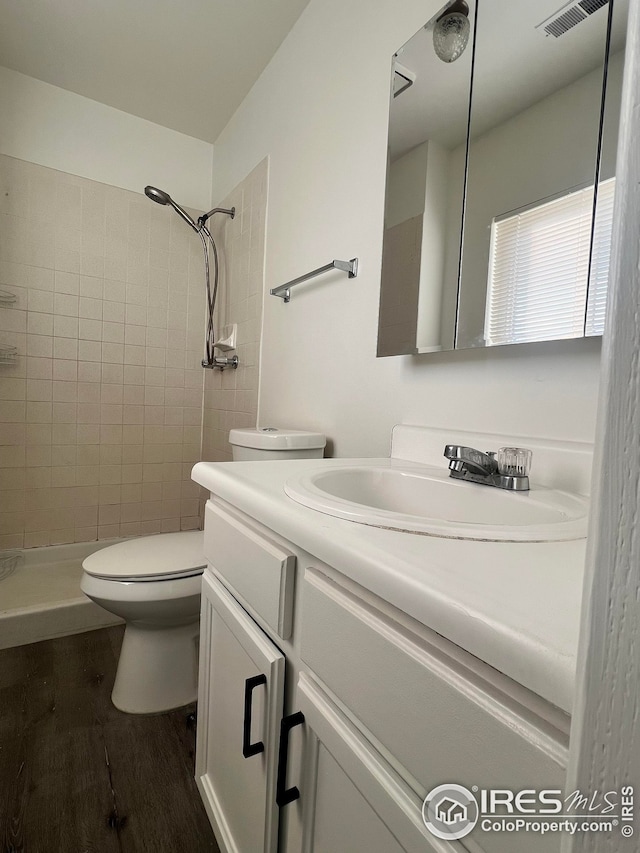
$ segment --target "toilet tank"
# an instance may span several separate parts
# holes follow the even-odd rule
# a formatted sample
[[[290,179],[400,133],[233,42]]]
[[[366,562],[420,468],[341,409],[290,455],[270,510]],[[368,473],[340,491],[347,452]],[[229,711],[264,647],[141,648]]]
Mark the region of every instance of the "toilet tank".
[[[281,429],[268,427],[253,429],[232,429],[229,434],[229,441],[232,446],[233,461],[261,461],[289,459],[319,458],[323,456],[326,438],[323,434],[304,431]]]

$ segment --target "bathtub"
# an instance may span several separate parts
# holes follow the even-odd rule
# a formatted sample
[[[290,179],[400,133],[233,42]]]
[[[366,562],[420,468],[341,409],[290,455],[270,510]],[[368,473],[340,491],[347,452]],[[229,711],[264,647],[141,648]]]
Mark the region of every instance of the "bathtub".
[[[82,632],[120,623],[122,620],[93,603],[81,592],[82,562],[89,554],[112,544],[119,540],[107,540],[99,542],[81,543],[30,549],[10,553],[16,557],[9,562],[8,552],[0,552],[0,649]]]

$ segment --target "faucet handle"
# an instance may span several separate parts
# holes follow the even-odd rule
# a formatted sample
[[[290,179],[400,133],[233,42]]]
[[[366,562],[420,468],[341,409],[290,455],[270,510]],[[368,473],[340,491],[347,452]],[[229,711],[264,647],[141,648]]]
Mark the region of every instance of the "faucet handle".
[[[508,476],[519,477],[523,477],[528,476],[531,467],[532,457],[532,451],[526,448],[510,447],[503,447],[498,450],[497,457],[498,470],[500,474]]]

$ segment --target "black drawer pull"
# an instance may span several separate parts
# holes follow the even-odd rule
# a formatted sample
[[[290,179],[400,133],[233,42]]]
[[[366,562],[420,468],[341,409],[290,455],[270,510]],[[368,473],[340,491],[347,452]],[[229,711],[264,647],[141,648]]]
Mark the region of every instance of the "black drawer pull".
[[[276,802],[278,807],[282,807],[299,798],[300,794],[299,790],[296,786],[286,789],[286,781],[288,760],[289,734],[292,728],[304,723],[305,719],[302,712],[297,712],[281,719],[276,791]]]
[[[266,675],[260,674],[253,677],[247,678],[245,682],[244,701],[243,738],[243,746],[242,748],[244,759],[264,752],[264,744],[261,740],[251,745],[252,696],[254,688],[261,685],[266,685],[267,681]]]

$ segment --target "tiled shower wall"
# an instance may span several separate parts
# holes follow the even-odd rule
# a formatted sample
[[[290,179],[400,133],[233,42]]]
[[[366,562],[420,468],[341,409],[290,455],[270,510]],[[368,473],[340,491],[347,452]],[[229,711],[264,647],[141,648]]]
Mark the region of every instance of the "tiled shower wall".
[[[231,459],[231,450],[228,440],[229,429],[240,427],[256,427],[257,413],[260,345],[264,280],[268,162],[266,158],[219,204],[225,208],[237,207],[234,221],[217,214],[214,218],[212,233],[221,249],[220,280],[221,291],[220,306],[220,325],[237,323],[239,368],[220,371],[206,371],[204,402],[204,458],[211,461],[227,461]]]
[[[14,365],[0,365],[0,548],[27,547],[195,528],[199,526],[199,489],[190,479],[191,465],[200,458],[203,380],[201,362],[205,315],[203,259],[200,240],[172,210],[154,204],[141,195],[0,155],[0,287],[18,297],[13,307],[0,307],[0,344],[16,345],[19,357]],[[254,408],[254,399],[243,401],[240,388],[221,401],[226,405]],[[246,243],[242,224],[236,240],[240,264]],[[230,372],[207,379],[226,389]],[[248,349],[245,364],[257,357]],[[221,420],[209,412],[209,417],[221,428]],[[248,306],[240,323],[249,323]]]

